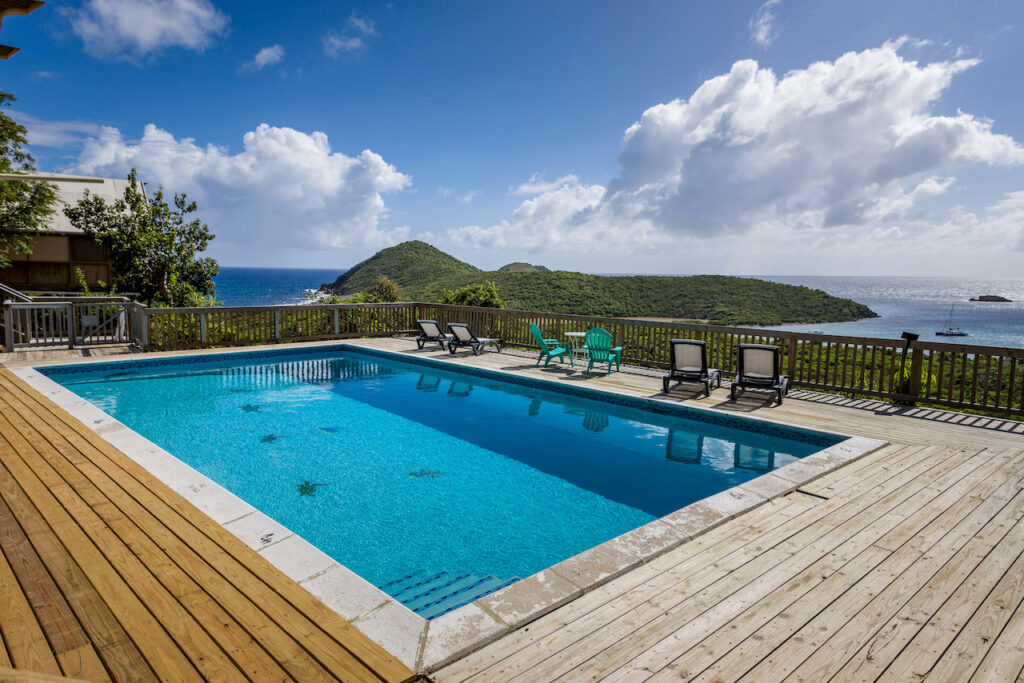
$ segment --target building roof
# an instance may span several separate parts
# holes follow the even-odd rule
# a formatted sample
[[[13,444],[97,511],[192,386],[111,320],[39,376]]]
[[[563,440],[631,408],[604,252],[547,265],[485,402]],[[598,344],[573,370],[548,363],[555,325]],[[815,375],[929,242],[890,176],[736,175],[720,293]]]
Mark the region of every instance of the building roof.
[[[90,195],[99,196],[109,203],[122,198],[128,186],[128,180],[122,179],[48,173],[19,173],[17,174],[0,174],[0,179],[35,180],[47,182],[55,186],[58,198],[54,213],[48,220],[52,232],[59,234],[82,234],[82,231],[73,226],[63,212],[64,205],[75,205],[84,195],[87,189]],[[140,181],[138,189],[145,194],[145,190]]]

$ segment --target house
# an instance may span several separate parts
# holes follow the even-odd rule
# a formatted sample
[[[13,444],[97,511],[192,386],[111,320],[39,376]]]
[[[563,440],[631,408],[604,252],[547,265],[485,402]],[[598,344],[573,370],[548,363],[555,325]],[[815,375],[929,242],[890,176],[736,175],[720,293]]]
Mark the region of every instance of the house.
[[[109,203],[123,197],[129,181],[120,179],[46,173],[15,174],[0,174],[0,178],[33,179],[50,183],[55,186],[58,198],[48,222],[50,229],[36,237],[32,254],[15,253],[10,256],[12,266],[0,270],[0,282],[20,290],[39,291],[64,291],[81,289],[75,270],[81,270],[88,287],[96,287],[99,282],[110,283],[112,273],[108,249],[74,227],[63,213],[64,205],[76,205],[87,191],[92,195],[100,196]],[[140,183],[139,190],[145,192]]]

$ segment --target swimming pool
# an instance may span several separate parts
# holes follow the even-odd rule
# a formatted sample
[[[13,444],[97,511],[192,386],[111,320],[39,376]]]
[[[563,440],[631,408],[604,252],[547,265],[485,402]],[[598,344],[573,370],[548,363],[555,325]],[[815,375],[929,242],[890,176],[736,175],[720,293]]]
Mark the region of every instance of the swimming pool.
[[[409,361],[339,346],[249,352],[40,368],[44,373],[287,527],[428,619],[680,508],[840,442],[843,438],[666,405],[661,413],[649,409],[653,402],[623,397],[610,400],[593,391],[557,388],[525,378],[512,381],[434,361]]]

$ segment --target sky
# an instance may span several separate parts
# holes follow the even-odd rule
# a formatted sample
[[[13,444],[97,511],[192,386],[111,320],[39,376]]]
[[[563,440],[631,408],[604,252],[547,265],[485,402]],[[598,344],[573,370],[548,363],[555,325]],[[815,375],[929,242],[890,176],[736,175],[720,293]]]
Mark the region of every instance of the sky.
[[[217,236],[208,252],[228,266],[349,267],[383,247],[419,238],[480,267],[493,268],[515,260],[598,273],[1024,276],[1024,3],[1003,1],[891,0],[729,2],[564,0],[557,2],[279,2],[211,0],[72,0],[49,2],[30,16],[5,19],[0,40],[22,51],[0,66],[0,88],[19,97],[8,112],[29,130],[30,147],[40,170],[121,178],[135,167],[150,191],[185,192]]]

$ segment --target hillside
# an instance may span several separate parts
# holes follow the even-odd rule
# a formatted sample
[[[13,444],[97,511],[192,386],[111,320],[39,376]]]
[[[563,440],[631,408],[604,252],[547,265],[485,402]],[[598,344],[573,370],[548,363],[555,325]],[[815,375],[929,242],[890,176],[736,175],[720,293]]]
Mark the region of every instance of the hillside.
[[[498,269],[498,272],[552,272],[547,267],[540,265],[534,265],[523,262],[514,262],[503,266]]]
[[[684,276],[601,276],[565,271],[518,272],[509,270],[482,271],[422,242],[405,243],[382,251],[352,268],[335,282],[333,288],[337,294],[350,294],[368,289],[379,274],[386,275],[402,285],[405,300],[439,301],[446,290],[489,280],[496,283],[509,308],[616,317],[664,317],[707,320],[719,324],[742,325],[770,325],[788,323],[838,322],[877,316],[868,308],[851,300],[834,297],[820,290],[747,278],[711,275]]]
[[[428,286],[442,278],[462,282],[475,281],[483,276],[482,271],[424,242],[418,241],[409,241],[382,250],[373,256],[361,262],[337,278],[330,288],[338,294],[352,294],[365,291],[373,285],[378,275],[385,275],[397,282],[405,291],[411,288]]]

